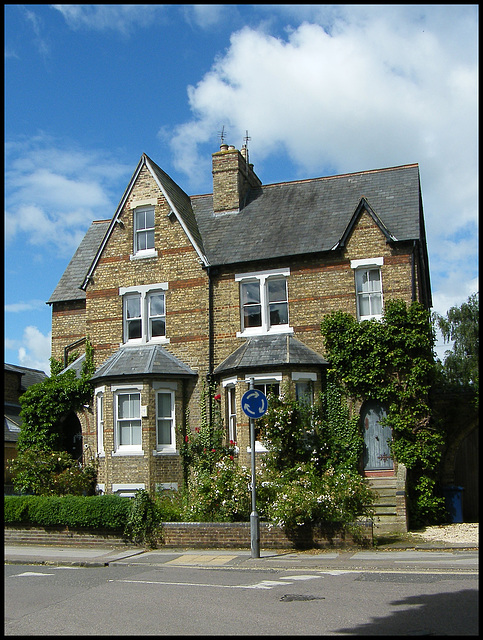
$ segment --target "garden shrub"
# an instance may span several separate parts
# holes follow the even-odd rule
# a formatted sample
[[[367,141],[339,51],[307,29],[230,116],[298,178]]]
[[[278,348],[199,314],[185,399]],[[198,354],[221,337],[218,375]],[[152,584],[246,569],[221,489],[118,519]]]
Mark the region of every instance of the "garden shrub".
[[[160,532],[160,513],[156,503],[151,497],[148,491],[141,489],[136,491],[135,495],[130,506],[129,516],[125,526],[124,533],[132,540],[137,543],[146,543],[155,548],[158,535]]]
[[[48,527],[57,526],[65,526],[73,528],[91,528],[118,531],[123,530],[128,520],[131,506],[128,499],[114,495],[100,496],[4,496],[4,516],[6,524],[28,524]]]

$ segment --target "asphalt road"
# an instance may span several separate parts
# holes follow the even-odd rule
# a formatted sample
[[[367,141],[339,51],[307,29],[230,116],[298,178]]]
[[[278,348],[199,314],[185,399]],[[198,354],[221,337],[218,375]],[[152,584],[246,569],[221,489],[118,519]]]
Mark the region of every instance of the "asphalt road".
[[[478,635],[478,597],[477,552],[393,552],[390,556],[370,551],[325,558],[325,562],[296,564],[299,557],[281,556],[276,559],[270,556],[251,561],[245,557],[224,553],[143,554],[114,561],[98,567],[20,564],[5,564],[5,635]]]

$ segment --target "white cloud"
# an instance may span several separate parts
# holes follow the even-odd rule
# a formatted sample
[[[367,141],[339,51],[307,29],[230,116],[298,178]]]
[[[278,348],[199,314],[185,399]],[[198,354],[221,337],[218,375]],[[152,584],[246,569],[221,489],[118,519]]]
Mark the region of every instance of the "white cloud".
[[[117,159],[109,157],[106,153],[67,147],[47,136],[41,135],[29,140],[18,142],[8,142],[6,146],[7,169],[6,174],[6,195],[5,232],[7,242],[11,242],[21,234],[32,245],[43,245],[67,257],[72,255],[92,220],[111,218],[119,195],[119,180],[126,180],[133,168],[121,164]]]
[[[164,10],[164,5],[113,5],[51,5],[51,7],[59,11],[63,16],[68,26],[75,30],[83,28],[101,31],[116,31],[124,35],[130,34],[134,28],[149,26],[155,18],[162,14]]]
[[[379,168],[419,162],[431,265],[445,263],[448,276],[439,279],[435,300],[450,292],[453,280],[473,284],[476,271],[477,167],[477,9],[463,6],[385,5],[381,7],[326,5],[300,9],[313,20],[287,30],[285,37],[275,37],[260,29],[246,27],[232,35],[229,49],[215,61],[211,69],[188,93],[193,118],[176,128],[171,143],[177,169],[187,172],[193,187],[207,168],[205,144],[224,123],[230,132],[229,144],[240,145],[246,129],[251,137],[250,156],[261,179],[264,161],[289,158],[297,169],[294,178]],[[294,18],[293,7],[285,11]]]
[[[31,300],[15,303],[5,304],[5,312],[8,313],[23,313],[21,312],[36,310],[45,308],[45,301],[41,300]]]
[[[27,326],[24,331],[22,343],[18,350],[19,365],[31,368],[42,370],[49,374],[50,370],[51,340],[51,332],[44,336],[35,326]]]

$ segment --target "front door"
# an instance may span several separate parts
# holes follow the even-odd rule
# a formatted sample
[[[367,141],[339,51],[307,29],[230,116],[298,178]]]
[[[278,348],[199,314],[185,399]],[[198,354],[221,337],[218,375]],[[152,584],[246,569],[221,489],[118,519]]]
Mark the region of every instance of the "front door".
[[[362,406],[361,414],[364,437],[364,471],[380,471],[393,469],[393,461],[390,449],[390,442],[392,438],[391,430],[389,426],[385,426],[380,422],[386,416],[386,412],[382,405],[374,401],[369,401]]]

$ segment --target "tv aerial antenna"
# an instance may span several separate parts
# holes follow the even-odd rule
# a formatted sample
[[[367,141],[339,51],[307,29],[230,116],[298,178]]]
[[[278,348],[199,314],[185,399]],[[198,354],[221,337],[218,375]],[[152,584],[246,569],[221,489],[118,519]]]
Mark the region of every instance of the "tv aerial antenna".
[[[218,133],[218,134],[220,138],[220,143],[221,145],[225,144],[225,137],[226,133],[225,132],[225,128],[223,124],[221,132]]]

